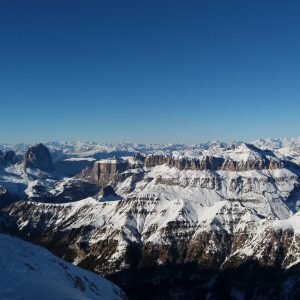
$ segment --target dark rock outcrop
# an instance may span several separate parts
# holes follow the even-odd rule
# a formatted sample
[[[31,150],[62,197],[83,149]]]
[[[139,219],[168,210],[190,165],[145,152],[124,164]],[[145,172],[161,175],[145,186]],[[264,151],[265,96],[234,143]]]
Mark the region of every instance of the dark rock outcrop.
[[[37,169],[48,172],[50,172],[54,170],[51,156],[49,149],[41,143],[29,148],[26,152],[24,156],[24,166],[25,170],[28,168],[32,168]]]
[[[4,187],[0,186],[0,209],[11,204],[15,201],[17,201],[17,196],[16,196],[11,193],[6,189]]]
[[[109,186],[104,187],[102,191],[102,195],[103,197],[112,196],[116,196],[115,190],[114,190],[112,186],[109,185]]]
[[[4,164],[2,165],[8,164],[12,164],[17,162],[18,160],[18,159],[15,152],[12,150],[10,150],[4,153],[0,152],[0,164]]]

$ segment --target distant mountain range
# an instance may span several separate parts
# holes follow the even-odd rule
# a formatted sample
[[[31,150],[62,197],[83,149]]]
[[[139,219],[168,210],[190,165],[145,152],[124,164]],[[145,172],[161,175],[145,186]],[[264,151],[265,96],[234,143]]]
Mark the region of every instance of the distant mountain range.
[[[208,150],[214,148],[226,148],[233,145],[238,145],[244,142],[243,141],[223,142],[217,140],[213,141],[209,141],[205,143],[195,144],[188,144],[180,143],[174,144],[170,143],[164,144],[154,144],[132,143],[105,143],[76,141],[64,142],[52,141],[42,143],[52,151],[60,151],[67,153],[86,152],[90,151],[99,152],[126,151],[151,152],[157,150],[168,151],[183,150],[187,148],[194,147],[198,149]],[[280,138],[276,139],[272,138],[249,141],[246,143],[252,144],[260,148],[268,148],[277,149],[287,147],[298,147],[300,144],[300,137],[296,138]],[[17,152],[25,152],[30,147],[34,145],[29,143],[9,144],[1,143],[0,146],[0,150],[4,151],[7,150],[13,150]]]

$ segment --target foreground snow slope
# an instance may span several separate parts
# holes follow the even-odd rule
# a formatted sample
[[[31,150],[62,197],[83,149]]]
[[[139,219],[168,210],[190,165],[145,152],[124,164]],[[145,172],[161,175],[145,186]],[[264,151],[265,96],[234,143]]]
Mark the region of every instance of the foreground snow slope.
[[[124,294],[119,288],[112,283],[91,272],[86,271],[52,255],[49,251],[19,239],[0,233],[0,299],[27,299],[36,300],[41,299],[45,300],[62,299],[78,300],[97,299],[124,299]]]

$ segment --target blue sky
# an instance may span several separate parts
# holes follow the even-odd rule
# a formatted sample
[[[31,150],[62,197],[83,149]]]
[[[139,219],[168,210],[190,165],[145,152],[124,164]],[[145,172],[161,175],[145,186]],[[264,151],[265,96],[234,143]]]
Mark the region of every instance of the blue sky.
[[[166,1],[113,1],[68,1],[64,0],[24,1],[5,0],[0,2],[0,106],[1,110],[0,127],[0,143],[32,142],[52,140],[92,140],[102,142],[130,141],[135,142],[175,142],[196,143],[214,139],[227,141],[238,140],[251,140],[260,137],[299,137],[300,119],[300,2],[287,0],[220,1]]]

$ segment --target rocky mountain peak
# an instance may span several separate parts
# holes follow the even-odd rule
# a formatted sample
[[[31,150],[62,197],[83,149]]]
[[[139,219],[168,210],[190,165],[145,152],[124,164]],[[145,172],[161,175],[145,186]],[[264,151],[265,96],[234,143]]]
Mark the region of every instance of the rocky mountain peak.
[[[24,156],[24,166],[25,170],[28,168],[33,168],[38,169],[43,171],[47,171],[49,172],[54,170],[51,155],[49,150],[46,146],[41,143],[39,143],[29,148],[26,152]]]
[[[237,149],[241,151],[257,153],[259,155],[264,156],[268,155],[269,156],[275,156],[273,152],[273,151],[270,150],[266,148],[267,149],[262,149],[252,144],[248,143],[242,143]]]
[[[17,162],[17,157],[15,152],[11,150],[9,150],[4,153],[0,151],[0,164],[14,163]]]

